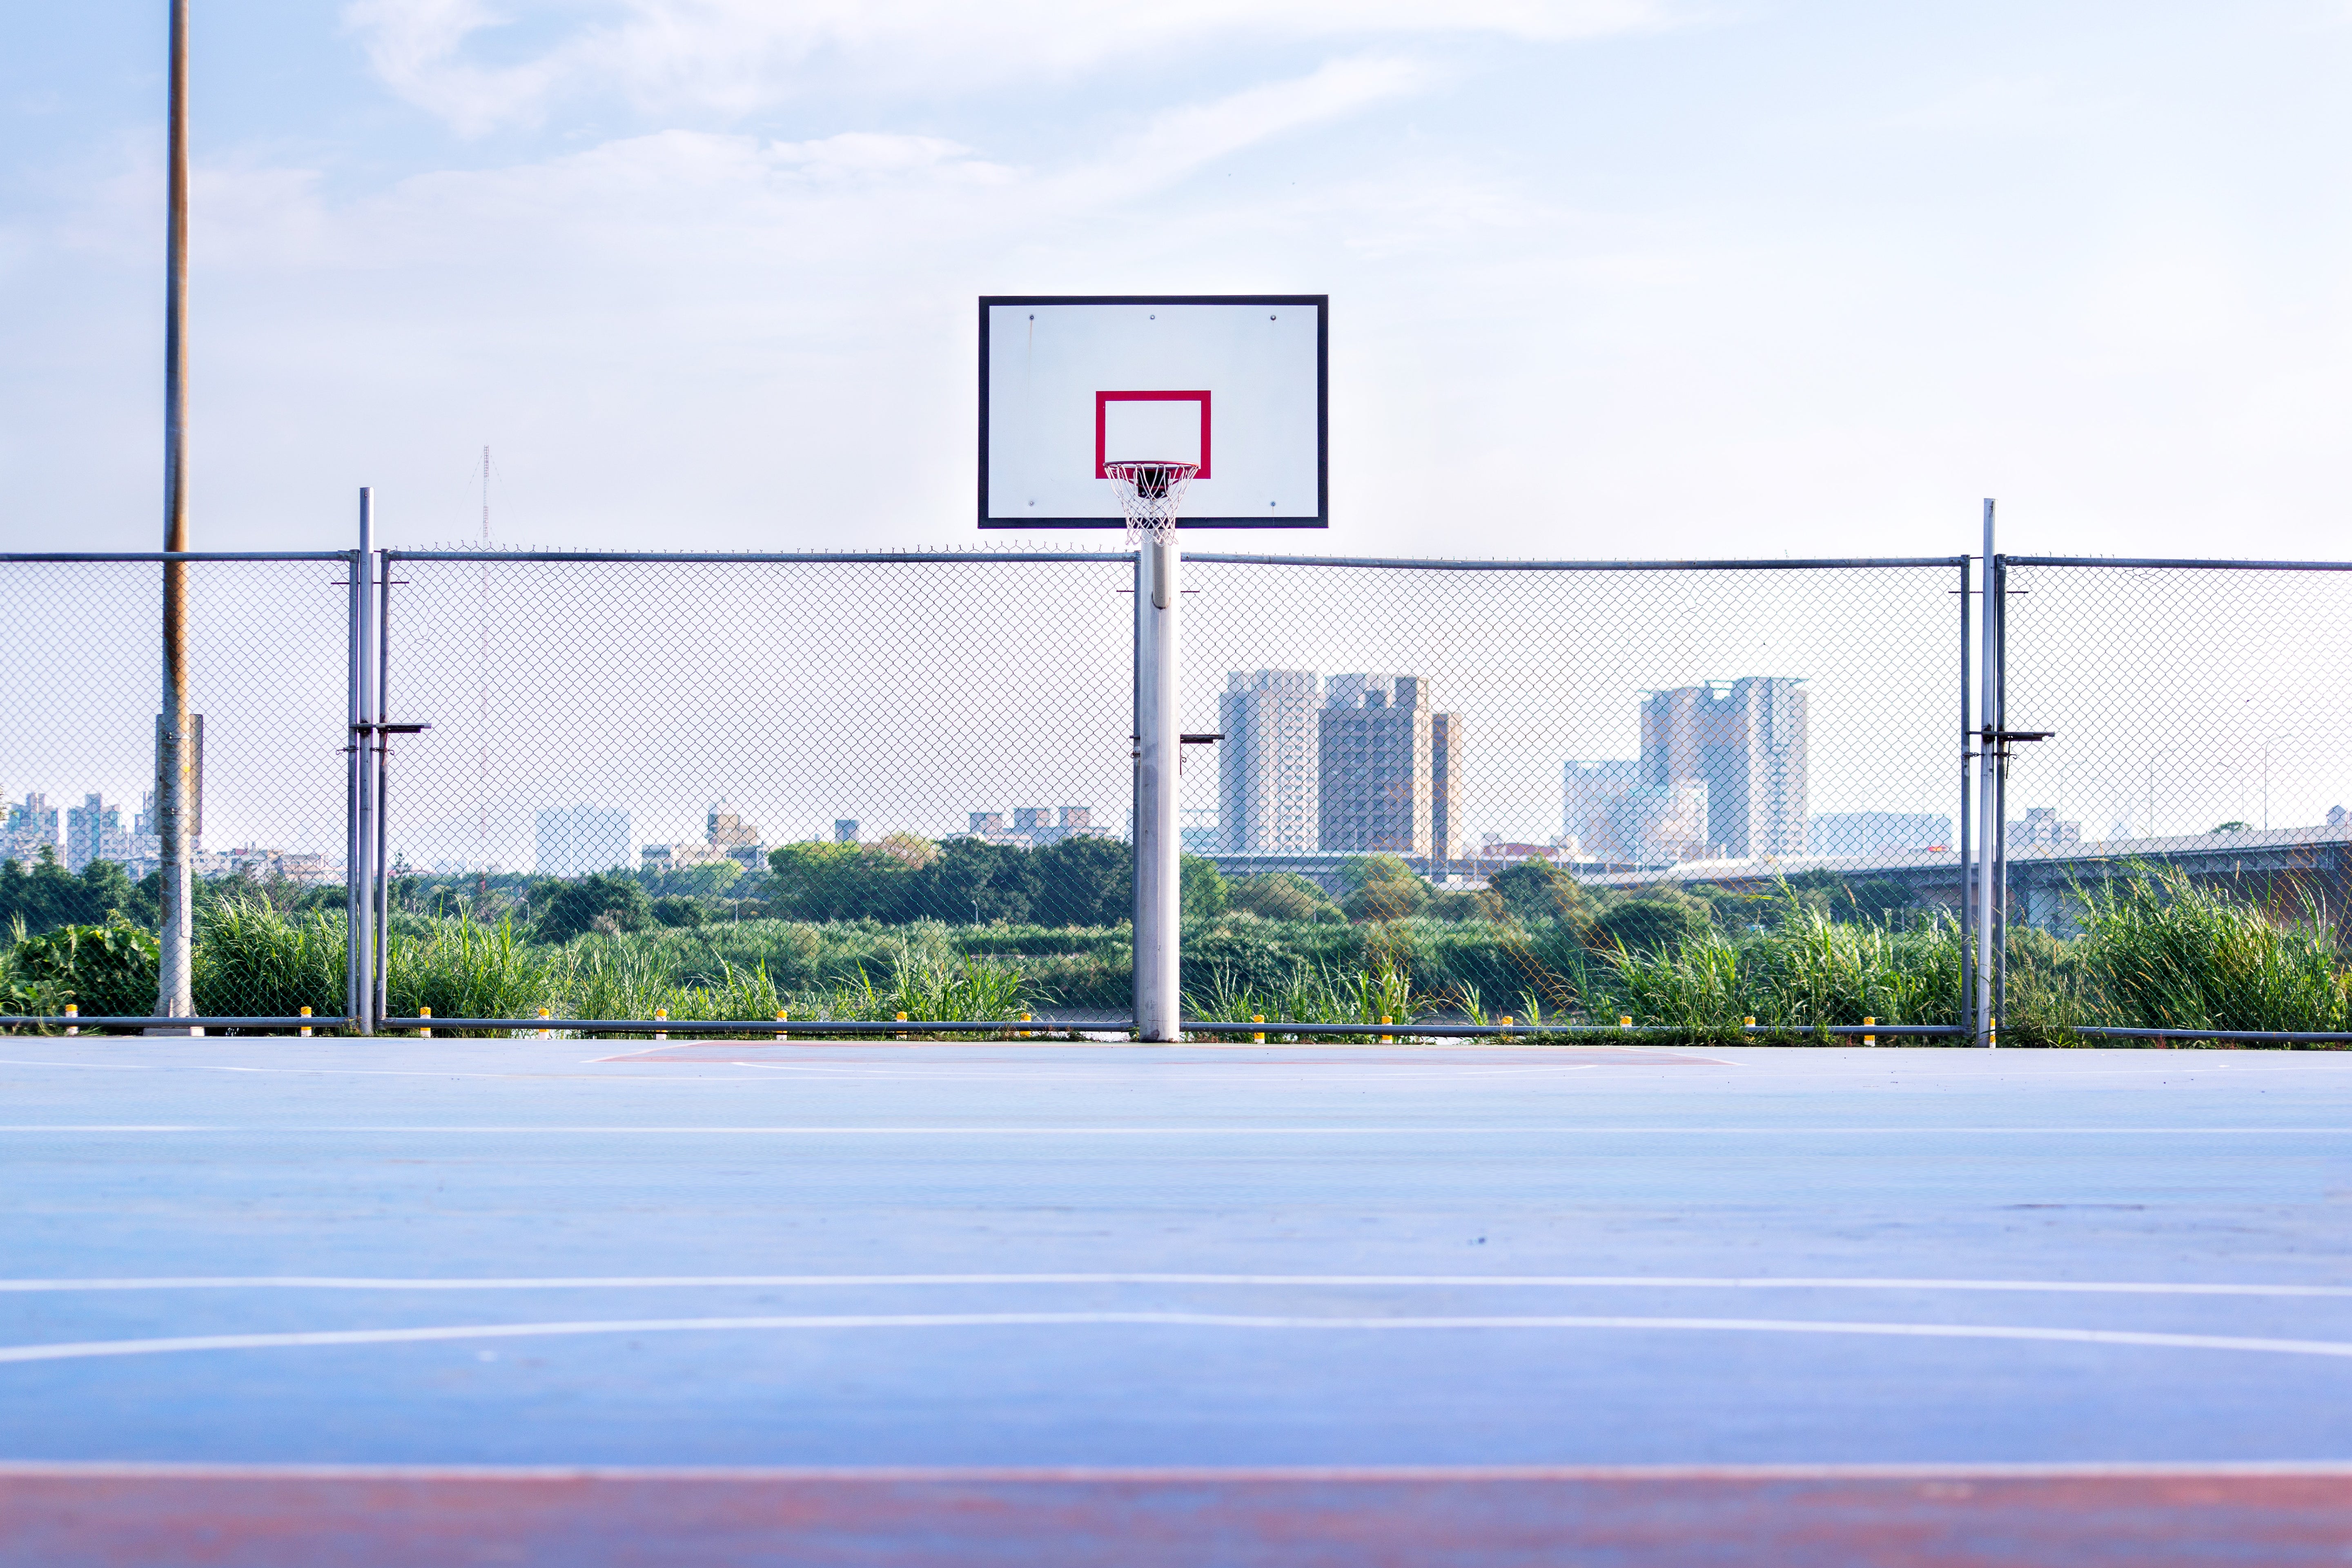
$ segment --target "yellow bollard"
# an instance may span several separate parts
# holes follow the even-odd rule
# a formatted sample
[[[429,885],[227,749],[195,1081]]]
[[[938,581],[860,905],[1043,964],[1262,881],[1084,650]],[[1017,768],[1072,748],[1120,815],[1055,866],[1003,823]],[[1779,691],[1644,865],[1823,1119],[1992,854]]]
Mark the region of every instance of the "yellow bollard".
[[[1393,1021],[1392,1016],[1383,1015],[1379,1021],[1384,1026],[1391,1025]],[[1388,1035],[1384,1035],[1381,1037],[1381,1043],[1394,1043],[1394,1037]]]
[[[311,1026],[305,1024],[299,1027],[299,1037],[305,1038],[313,1037]],[[305,1005],[299,1008],[299,1016],[306,1019],[313,1016],[311,1006]]]
[[[899,1012],[895,1015],[896,1021],[903,1023],[908,1021],[909,1015],[904,1012]],[[903,1040],[909,1038],[908,1034],[901,1032],[894,1037],[898,1039]]]
[[[1863,1038],[1863,1044],[1866,1047],[1875,1047],[1877,1043],[1874,1034],[1865,1034]],[[1865,1027],[1874,1025],[1875,1021],[1874,1016],[1865,1016],[1863,1021]]]
[[[778,1025],[782,1025],[787,1021],[788,1014],[783,1011],[778,1011],[774,1016],[774,1020]],[[789,1034],[784,1030],[779,1027],[774,1034],[774,1038],[779,1041],[789,1040]]]
[[[1746,1016],[1743,1019],[1743,1029],[1751,1031],[1755,1029],[1757,1021],[1754,1016]]]
[[[1507,1039],[1514,1022],[1513,1015],[1504,1015],[1499,1017],[1498,1024],[1500,1032],[1498,1037]]]
[[[668,1016],[666,1009],[658,1008],[655,1010],[655,1018],[656,1022],[667,1021]],[[656,1029],[653,1037],[657,1041],[666,1041],[668,1037],[666,1031]]]
[[[1630,1016],[1621,1016],[1619,1022],[1620,1029],[1630,1029],[1633,1026],[1633,1020]]]
[[[65,1016],[70,1019],[78,1016],[78,1005],[69,1003],[65,1005]],[[67,1036],[79,1036],[79,1026],[69,1024],[64,1031]]]
[[[551,1009],[544,1005],[536,1009],[538,1017],[543,1020],[551,1018]],[[539,1037],[543,1039],[551,1037],[551,1031],[543,1028],[536,1033]]]
[[[1254,1043],[1262,1044],[1265,1042],[1265,1035],[1261,1032],[1253,1034],[1252,1038]],[[1250,1020],[1253,1024],[1262,1024],[1265,1022],[1265,1016],[1261,1015],[1253,1015]]]
[[[1024,1039],[1036,1037],[1034,1031],[1023,1030],[1016,1032],[1016,1037]],[[1034,1015],[1025,1012],[1020,1016],[1022,1022],[1025,1023],[1034,1021]]]
[[[419,1008],[419,1016],[427,1021],[419,1030],[419,1038],[433,1038],[433,1032],[429,1023],[432,1016],[432,1009],[428,1006]]]

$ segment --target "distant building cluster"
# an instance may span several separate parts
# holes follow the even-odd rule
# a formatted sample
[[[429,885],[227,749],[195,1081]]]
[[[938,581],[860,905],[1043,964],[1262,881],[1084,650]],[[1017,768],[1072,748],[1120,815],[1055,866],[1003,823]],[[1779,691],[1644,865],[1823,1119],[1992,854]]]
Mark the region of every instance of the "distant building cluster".
[[[98,793],[87,794],[79,806],[52,807],[44,793],[32,792],[0,813],[0,858],[29,866],[48,850],[67,871],[79,875],[99,860],[119,864],[131,881],[142,880],[161,868],[163,846],[156,826],[156,795],[147,791],[129,829],[122,827],[121,805],[110,804]],[[342,876],[341,861],[319,853],[297,852],[252,844],[223,850],[206,850],[202,845],[200,818],[190,842],[191,871],[199,879],[238,877],[265,881],[283,879],[308,886],[337,882]]]
[[[1914,852],[1948,850],[1952,847],[1951,817],[1948,815],[1878,812],[1820,814],[1811,818],[1811,852],[1824,857],[1869,858]]]
[[[2071,846],[2083,842],[2081,822],[2059,820],[2055,807],[2027,808],[2023,820],[2008,822],[2006,838],[2007,848]]]
[[[120,805],[109,805],[100,794],[86,794],[82,805],[60,809],[50,805],[45,793],[29,792],[21,802],[9,804],[0,823],[0,858],[31,864],[47,847],[68,871],[79,874],[95,860],[121,863],[134,880],[145,877],[160,863],[160,842],[152,828],[155,797],[150,791],[129,832],[122,828]]]
[[[638,863],[648,871],[662,873],[730,860],[750,872],[764,871],[769,848],[761,828],[723,802],[712,805],[706,815],[706,837],[698,843],[687,840],[643,846]],[[621,816],[623,838],[626,837],[626,813]]]
[[[1451,858],[1463,830],[1458,798],[1465,728],[1462,715],[1438,711],[1425,677],[1365,673],[1332,675],[1327,682],[1309,670],[1231,671],[1220,704],[1218,849],[1224,854],[1379,853]]]
[[[1757,676],[1651,692],[1641,704],[1641,754],[1633,760],[1569,761],[1564,767],[1563,833],[1587,859],[1643,867],[1695,860],[1782,858],[1808,854],[1809,699],[1796,678]]]
[[[1041,806],[1015,807],[1010,814],[986,811],[969,813],[967,837],[1011,847],[1028,849],[1043,847],[1074,837],[1111,837],[1108,828],[1095,824],[1091,806],[1067,805],[1056,809]]]

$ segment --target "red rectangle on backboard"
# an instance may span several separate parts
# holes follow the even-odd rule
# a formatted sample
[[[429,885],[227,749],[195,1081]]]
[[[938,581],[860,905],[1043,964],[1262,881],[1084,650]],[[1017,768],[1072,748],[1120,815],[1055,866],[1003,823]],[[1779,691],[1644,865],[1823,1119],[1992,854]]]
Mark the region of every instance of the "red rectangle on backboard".
[[[1108,405],[1113,401],[1138,402],[1197,402],[1200,407],[1199,467],[1193,479],[1211,479],[1211,393],[1206,389],[1181,391],[1097,391],[1095,477],[1109,478],[1106,472]]]

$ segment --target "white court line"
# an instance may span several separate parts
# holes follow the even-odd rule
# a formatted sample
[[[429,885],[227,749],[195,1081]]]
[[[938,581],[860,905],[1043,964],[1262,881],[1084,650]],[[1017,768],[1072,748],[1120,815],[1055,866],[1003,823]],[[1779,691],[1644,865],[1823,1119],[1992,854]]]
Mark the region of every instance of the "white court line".
[[[0,1365],[195,1352],[373,1345],[490,1339],[684,1332],[1066,1327],[1166,1327],[1200,1329],[1391,1332],[1414,1331],[1652,1331],[1968,1340],[2226,1351],[2352,1359],[2352,1342],[2071,1328],[1727,1318],[1601,1316],[1508,1316],[1354,1317],[1222,1314],[1171,1311],[1081,1311],[898,1314],[778,1315],[504,1323],[210,1335],[0,1346]]]
[[[2352,1461],[2327,1459],[2160,1461],[1974,1461],[1887,1463],[1738,1463],[1619,1465],[1093,1466],[792,1466],[266,1462],[0,1459],[0,1479],[502,1481],[560,1480],[882,1483],[1117,1483],[1574,1481],[2058,1479],[2212,1478],[2352,1479]]]
[[[2352,1135],[2352,1126],[2007,1126],[1907,1124],[1852,1126],[1784,1125],[1763,1122],[1745,1125],[1524,1124],[1501,1122],[1475,1125],[1140,1125],[1108,1126],[969,1124],[586,1125],[511,1124],[450,1125],[403,1124],[0,1124],[0,1133],[199,1132],[247,1134],[687,1135],[1016,1136],[1024,1138],[1052,1135],[1118,1137],[1307,1135],[1318,1136],[1517,1136],[1545,1134],[1632,1136],[1675,1135],[1783,1136],[2152,1136]]]
[[[1906,1290],[2295,1299],[2352,1299],[2352,1286],[2272,1284],[1832,1277],[1321,1275],[1128,1272],[1120,1273],[980,1273],[717,1276],[443,1278],[310,1276],[0,1279],[0,1294],[187,1289],[296,1289],[418,1291],[550,1289],[1033,1286],[1234,1286],[1256,1288],[1633,1289]]]

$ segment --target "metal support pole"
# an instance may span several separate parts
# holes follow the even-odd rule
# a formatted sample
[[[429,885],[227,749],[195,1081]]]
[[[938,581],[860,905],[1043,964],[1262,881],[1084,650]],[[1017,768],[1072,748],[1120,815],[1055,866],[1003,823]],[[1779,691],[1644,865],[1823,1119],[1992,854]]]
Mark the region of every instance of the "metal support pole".
[[[1974,908],[1976,900],[1972,856],[1972,777],[1975,752],[1971,729],[1971,577],[1968,557],[1960,563],[1959,666],[1959,704],[1961,754],[1958,849],[1959,900],[1958,1025],[1972,1041],[1977,1032],[1974,984]]]
[[[1181,851],[1179,785],[1181,749],[1178,706],[1179,617],[1181,603],[1178,543],[1172,531],[1159,531],[1140,537],[1137,553],[1136,604],[1134,1003],[1139,1039],[1171,1043],[1181,1037]]]
[[[1994,797],[1996,816],[1988,836],[1992,845],[1995,872],[1992,899],[1998,916],[1995,931],[1995,963],[1992,1015],[1996,1030],[2005,1016],[2008,949],[2007,932],[2009,913],[2006,795],[2012,745],[2006,710],[2006,616],[2007,598],[2005,558],[1993,556],[1987,575],[1987,594],[1999,604],[1995,646],[1988,656],[1993,667],[1999,705],[1990,724],[2001,738],[1997,758]]]
[[[181,1018],[194,1015],[192,963],[194,800],[187,637],[186,562],[168,561],[162,564],[162,696],[156,764],[156,820],[161,864],[160,960],[155,1016]],[[165,552],[186,552],[189,547],[185,480],[188,75],[187,0],[173,0],[170,10],[165,404]],[[160,1032],[186,1033],[184,1026]]]
[[[374,911],[371,925],[371,976],[373,992],[373,1020],[389,1016],[388,993],[389,871],[387,771],[390,738],[385,731],[390,710],[388,618],[392,570],[388,555],[379,555],[378,595],[373,629],[376,641],[372,734],[375,745],[373,792],[374,842],[371,856]]]
[[[374,841],[373,777],[370,756],[374,715],[372,702],[373,644],[369,635],[374,568],[372,490],[363,487],[359,493],[359,537],[350,573],[348,784],[346,874],[347,894],[347,1030],[364,1037],[374,1033],[374,1011],[372,879],[369,873]]]
[[[1979,647],[1981,672],[1978,758],[1979,865],[1978,871],[1978,951],[1974,1042],[1988,1048],[1996,1045],[1998,1026],[1993,988],[1996,912],[1993,906],[1996,866],[1993,852],[1999,831],[1995,758],[2000,706],[1998,658],[2000,595],[1993,575],[1995,535],[1995,502],[1988,497],[1983,505],[1983,584]]]

